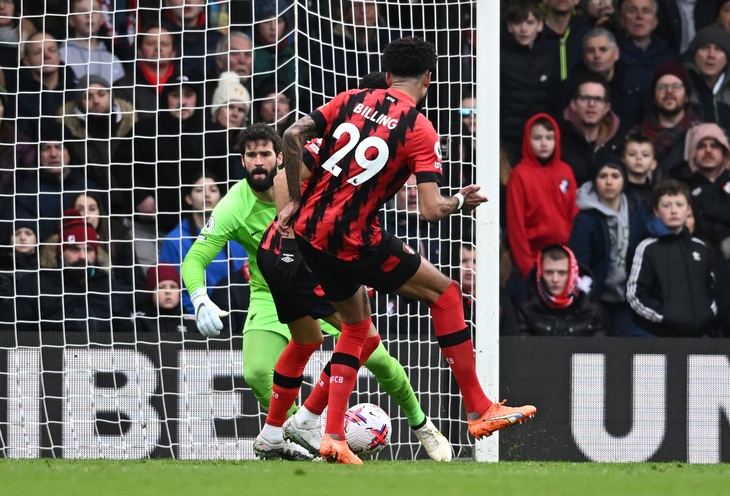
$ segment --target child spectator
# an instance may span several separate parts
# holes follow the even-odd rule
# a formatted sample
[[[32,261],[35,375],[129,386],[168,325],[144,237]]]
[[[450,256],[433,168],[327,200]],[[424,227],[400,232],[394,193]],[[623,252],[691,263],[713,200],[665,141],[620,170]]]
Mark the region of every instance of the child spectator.
[[[566,245],[554,244],[547,246],[540,251],[536,259],[536,267],[532,270],[528,283],[529,291],[527,297],[516,306],[517,326],[520,334],[543,336],[584,336],[605,335],[608,329],[608,322],[603,308],[597,303],[590,300],[588,294],[590,279],[585,268],[580,266],[571,250]]]
[[[653,187],[652,174],[658,165],[654,155],[654,147],[651,141],[643,133],[637,132],[628,134],[624,145],[621,158],[623,164],[626,168],[626,181],[624,185],[624,193],[635,195],[642,200],[648,209],[651,202],[652,189]]]
[[[12,248],[8,250],[3,247],[0,253],[0,329],[12,329],[15,323],[14,314],[11,310],[7,312],[1,310],[12,309],[18,286],[23,286],[25,278],[31,277],[36,278],[39,268],[39,249],[37,233],[38,222],[30,219],[17,219],[14,223],[14,232],[9,235],[7,239],[3,239],[0,245],[8,245]]]
[[[616,162],[605,163],[598,171],[593,181],[584,184],[578,189],[577,205],[581,210],[576,216],[569,244],[579,262],[585,265],[593,275],[591,300],[601,302],[606,309],[610,320],[610,336],[631,336],[635,334],[630,308],[626,302],[626,282],[629,268],[627,264],[637,245],[642,238],[648,222],[648,212],[642,201],[631,195],[624,194],[625,174],[621,166]]]
[[[15,230],[9,240],[13,250],[3,257],[0,263],[0,297],[14,297],[17,284],[29,275],[34,273],[39,269],[38,230],[38,222],[30,219],[17,219],[14,224]]]
[[[552,57],[546,48],[541,34],[543,30],[543,21],[538,5],[532,1],[511,2],[508,9],[506,21],[508,34],[504,36],[500,49],[500,140],[508,155],[511,164],[515,164],[520,160],[522,137],[525,122],[534,114],[540,112],[549,112],[549,102],[554,96],[558,80]],[[462,109],[470,110],[471,106],[464,106],[462,101]]]
[[[196,330],[194,318],[184,318],[181,303],[181,281],[179,272],[174,266],[167,264],[161,264],[156,267],[149,267],[147,274],[147,286],[148,298],[142,309],[141,315],[136,318],[137,332],[157,332],[161,333],[172,332],[192,332]]]
[[[512,170],[507,186],[507,229],[510,246],[515,262],[523,277],[527,277],[534,264],[539,251],[548,244],[557,243],[566,244],[570,236],[574,218],[577,212],[576,201],[577,188],[574,176],[570,166],[561,160],[560,132],[554,119],[548,115],[540,113],[535,115],[526,123],[522,148],[523,160]]]
[[[669,179],[657,185],[653,194],[652,206],[655,217],[649,223],[650,237],[641,242],[637,247],[627,285],[627,299],[639,324],[653,336],[676,337],[699,337],[711,335],[715,332],[717,308],[715,300],[714,278],[710,251],[705,243],[691,235],[685,225],[689,211],[691,198],[687,186],[677,180]]]
[[[87,74],[101,77],[105,80],[113,83],[125,75],[124,68],[119,58],[109,52],[104,42],[100,37],[100,32],[104,25],[104,15],[101,8],[100,0],[72,0],[68,20],[70,35],[68,39],[60,48],[60,57],[72,69],[79,80],[83,80]]]

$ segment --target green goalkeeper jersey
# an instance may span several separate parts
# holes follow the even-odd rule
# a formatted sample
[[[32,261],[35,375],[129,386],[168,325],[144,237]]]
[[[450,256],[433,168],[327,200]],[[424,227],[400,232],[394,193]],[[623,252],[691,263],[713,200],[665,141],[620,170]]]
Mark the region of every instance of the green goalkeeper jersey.
[[[192,294],[195,290],[205,286],[204,270],[220,251],[231,239],[243,245],[249,255],[250,290],[252,299],[263,291],[269,296],[269,289],[257,265],[257,248],[265,230],[276,214],[274,202],[264,202],[256,197],[245,179],[233,186],[214,209],[208,221],[185,258],[182,268],[182,275],[189,293]]]
[[[268,286],[258,266],[257,259],[258,246],[266,229],[276,215],[275,203],[257,199],[245,178],[233,186],[214,209],[209,220],[187,254],[183,263],[181,273],[189,294],[200,288],[205,286],[205,269],[230,239],[236,241],[245,248],[249,256],[250,290],[250,300],[244,332],[251,330],[264,330],[278,333],[290,339],[289,327],[279,322],[274,301]],[[339,335],[339,331],[324,321],[320,321],[323,331],[336,337]]]

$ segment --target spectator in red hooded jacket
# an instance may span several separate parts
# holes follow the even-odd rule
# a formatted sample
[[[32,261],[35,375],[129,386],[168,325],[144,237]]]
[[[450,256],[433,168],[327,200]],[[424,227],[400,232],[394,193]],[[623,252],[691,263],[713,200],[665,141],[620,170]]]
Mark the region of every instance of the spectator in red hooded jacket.
[[[534,264],[539,251],[548,244],[556,243],[567,244],[572,229],[573,219],[578,211],[576,204],[577,192],[576,182],[571,167],[561,160],[560,133],[556,120],[546,114],[541,113],[535,115],[526,123],[523,138],[523,158],[513,170],[507,183],[506,202],[507,227],[508,237],[514,260],[523,277],[527,276]]]

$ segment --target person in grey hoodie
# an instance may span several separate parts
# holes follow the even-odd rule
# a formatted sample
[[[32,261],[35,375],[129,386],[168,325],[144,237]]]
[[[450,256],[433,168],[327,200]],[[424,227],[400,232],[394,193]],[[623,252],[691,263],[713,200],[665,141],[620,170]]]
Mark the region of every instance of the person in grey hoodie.
[[[609,336],[640,336],[646,333],[633,323],[631,312],[626,300],[626,284],[631,256],[644,235],[648,221],[649,212],[644,204],[633,195],[624,193],[625,173],[620,159],[606,161],[598,170],[593,181],[584,183],[578,190],[577,203],[580,211],[576,216],[568,245],[574,253],[578,261],[590,269],[594,277],[591,298],[602,303],[607,310],[610,322]]]

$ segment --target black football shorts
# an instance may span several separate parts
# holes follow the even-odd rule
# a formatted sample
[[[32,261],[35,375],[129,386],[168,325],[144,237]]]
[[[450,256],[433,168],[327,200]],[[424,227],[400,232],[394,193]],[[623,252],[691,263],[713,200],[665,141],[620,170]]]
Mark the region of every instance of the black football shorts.
[[[257,261],[259,268],[267,283],[274,300],[278,316],[280,322],[286,324],[307,316],[317,319],[329,316],[337,311],[324,296],[324,292],[313,273],[304,264],[300,265],[294,282],[290,283],[284,279],[284,275],[275,267],[277,256],[273,251],[265,250],[259,246],[257,253]]]
[[[335,302],[345,300],[354,294],[361,285],[368,286],[383,294],[392,293],[406,283],[417,271],[421,263],[421,256],[407,244],[386,231],[382,231],[382,239],[378,245],[370,248],[357,261],[343,261],[332,255],[312,247],[306,240],[297,236],[297,242],[304,259],[319,281],[328,299]]]

